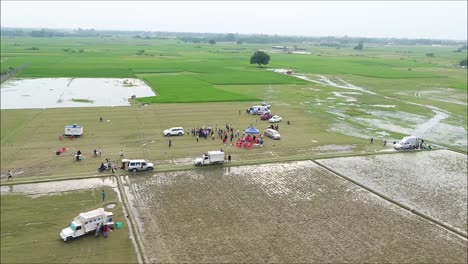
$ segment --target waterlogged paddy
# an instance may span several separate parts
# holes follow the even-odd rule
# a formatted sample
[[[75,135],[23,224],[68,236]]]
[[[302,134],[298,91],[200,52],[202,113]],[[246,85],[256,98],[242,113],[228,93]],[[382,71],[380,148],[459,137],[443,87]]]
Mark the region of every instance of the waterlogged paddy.
[[[467,155],[445,150],[417,152],[358,157],[335,158],[318,160],[319,163],[323,164],[344,175],[351,178],[364,185],[406,205],[447,224],[462,232],[467,233],[467,194],[468,183],[467,178]]]
[[[38,79],[13,79],[1,84],[1,109],[19,109],[42,108],[83,107],[114,106],[130,106],[128,99],[133,95],[140,97],[154,96],[155,94],[150,87],[146,85],[143,81],[136,79],[120,79],[98,78],[40,78]]]
[[[5,186],[0,186],[0,192],[2,195],[7,194],[11,194],[16,193],[20,194],[37,195],[42,195],[70,191],[85,190],[103,187],[109,187],[117,189],[117,180],[113,177],[104,177],[100,178],[95,178],[75,180],[58,181],[48,182],[29,184],[21,184]]]
[[[403,262],[408,263],[427,262],[462,263],[467,261],[467,244],[465,239],[419,217],[333,174],[311,161],[233,167],[209,167],[185,171],[158,173],[152,176],[122,177],[130,206],[135,212],[148,262],[245,262],[284,262],[374,263]]]

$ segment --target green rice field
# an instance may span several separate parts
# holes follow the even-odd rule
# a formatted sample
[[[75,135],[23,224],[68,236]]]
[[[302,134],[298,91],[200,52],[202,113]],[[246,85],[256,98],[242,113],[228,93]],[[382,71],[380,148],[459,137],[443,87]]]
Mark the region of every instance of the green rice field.
[[[193,160],[208,151],[221,149],[234,157],[226,169],[284,162],[348,156],[364,156],[395,152],[392,144],[413,133],[420,133],[427,143],[436,149],[451,149],[467,155],[467,114],[467,70],[458,66],[459,61],[467,57],[467,52],[452,52],[459,47],[437,46],[367,46],[361,51],[354,50],[352,45],[339,48],[322,47],[313,43],[284,43],[283,46],[296,46],[309,54],[277,53],[270,48],[276,44],[185,43],[176,39],[141,39],[122,37],[85,38],[1,38],[1,71],[28,65],[8,82],[31,78],[135,78],[143,80],[157,96],[129,99],[132,105],[124,107],[96,107],[92,97],[76,96],[72,100],[83,103],[81,108],[2,109],[0,113],[1,179],[2,191],[24,183],[108,176],[110,172],[98,173],[97,168],[107,157],[120,166],[120,149],[128,159],[145,159],[155,164],[155,172],[141,172],[138,179],[148,179],[156,173],[194,169]],[[42,196],[15,194],[1,194],[1,263],[133,263],[138,261],[127,228],[113,232],[109,239],[81,239],[69,244],[59,240],[57,235],[77,213],[103,206],[97,188]],[[229,127],[241,132],[250,126],[255,126],[262,134],[270,123],[259,116],[245,113],[247,108],[265,101],[270,103],[272,112],[282,117],[278,130],[281,140],[264,137],[264,145],[249,150],[235,146],[238,137],[224,145],[216,133],[214,138],[197,138],[190,133],[193,128],[225,129]],[[84,126],[84,135],[73,140],[60,138],[66,125],[77,124]],[[258,50],[266,51],[271,57],[270,63],[261,67],[249,63],[251,55]],[[162,136],[165,129],[180,126],[184,128],[186,135],[174,137]],[[121,198],[109,188],[109,200],[117,202],[116,215],[123,218]],[[117,170],[116,174],[125,181],[127,177],[138,177],[133,173]],[[72,154],[80,149],[84,159],[78,162]],[[290,69],[292,74],[274,73],[274,69]],[[102,148],[102,156],[92,157],[93,149]],[[13,171],[13,182],[7,182],[7,170]],[[18,100],[29,95],[20,93]],[[57,156],[58,149],[67,150]],[[203,254],[197,259],[203,262]]]

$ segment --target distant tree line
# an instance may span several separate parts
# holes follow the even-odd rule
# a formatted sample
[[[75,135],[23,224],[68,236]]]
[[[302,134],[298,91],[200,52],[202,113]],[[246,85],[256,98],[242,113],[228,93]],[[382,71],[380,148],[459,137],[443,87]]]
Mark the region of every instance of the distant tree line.
[[[290,43],[294,42],[298,43],[309,42],[322,46],[334,47],[349,46],[355,46],[361,42],[367,45],[380,45],[385,44],[408,45],[461,45],[460,49],[455,51],[460,52],[466,48],[466,41],[426,39],[385,38],[368,38],[344,36],[340,37],[327,36],[321,37],[293,36],[269,35],[262,34],[212,33],[174,32],[150,31],[120,31],[114,30],[76,29],[42,29],[20,28],[9,28],[1,27],[0,34],[3,37],[13,36],[20,37],[130,37],[144,39],[177,39],[184,42],[195,43],[210,43],[210,39],[215,42],[234,42],[238,44],[246,43],[259,44],[273,44]]]

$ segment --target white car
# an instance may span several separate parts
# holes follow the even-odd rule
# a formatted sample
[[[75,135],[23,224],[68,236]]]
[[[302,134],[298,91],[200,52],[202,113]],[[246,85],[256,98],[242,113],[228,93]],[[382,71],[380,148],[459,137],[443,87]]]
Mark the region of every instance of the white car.
[[[184,133],[184,131],[182,127],[174,127],[163,131],[163,135],[166,136],[182,136]]]
[[[276,140],[279,140],[281,137],[278,131],[277,131],[273,129],[266,129],[264,132],[265,135],[272,138]]]
[[[133,172],[149,170],[153,170],[154,168],[154,164],[146,161],[147,160],[129,160],[128,163],[128,170]]]
[[[261,105],[262,106],[264,106],[268,108],[268,109],[272,106],[266,102],[262,102]]]
[[[269,119],[269,122],[274,123],[279,122],[283,119],[279,116],[275,115],[273,117]]]

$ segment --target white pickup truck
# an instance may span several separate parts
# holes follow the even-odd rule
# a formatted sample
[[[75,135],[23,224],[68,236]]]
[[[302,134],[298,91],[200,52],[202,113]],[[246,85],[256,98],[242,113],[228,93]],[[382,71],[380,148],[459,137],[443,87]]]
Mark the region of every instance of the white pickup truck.
[[[98,226],[100,227],[104,225],[113,225],[112,219],[113,213],[111,212],[107,212],[102,208],[98,208],[98,209],[83,213],[81,213],[71,222],[70,226],[62,230],[60,234],[61,239],[68,242],[78,237],[86,234],[90,232],[95,231]]]
[[[221,164],[224,162],[225,154],[224,152],[220,151],[209,151],[205,154],[203,154],[203,156],[194,160],[194,164],[198,166],[214,164]]]

